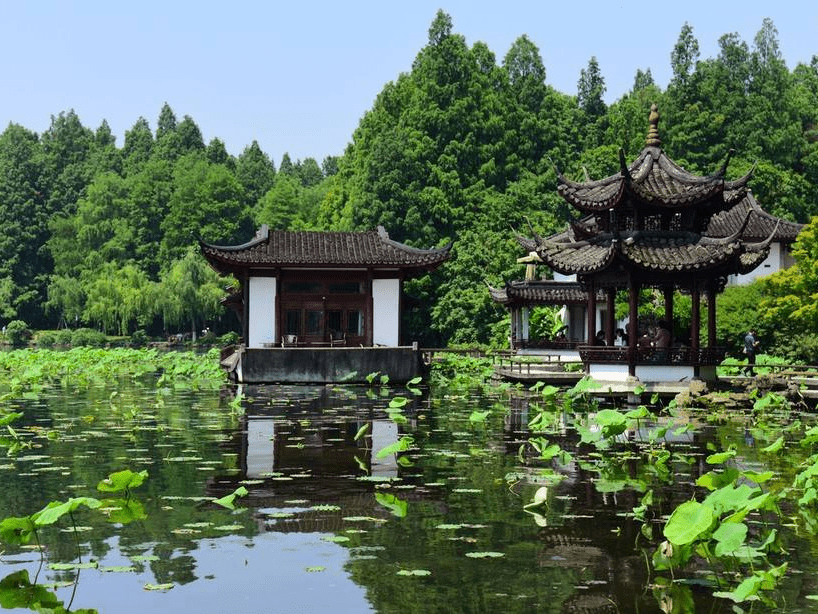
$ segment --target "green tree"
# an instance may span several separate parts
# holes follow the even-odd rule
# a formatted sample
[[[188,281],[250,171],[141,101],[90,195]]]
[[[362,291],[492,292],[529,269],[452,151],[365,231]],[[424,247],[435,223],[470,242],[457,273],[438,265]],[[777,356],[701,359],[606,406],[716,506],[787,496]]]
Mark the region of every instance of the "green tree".
[[[586,124],[585,128],[586,134],[586,142],[589,147],[601,144],[601,135],[604,130],[606,107],[603,97],[606,91],[605,83],[596,57],[592,55],[586,68],[581,70],[577,86],[577,103],[583,115],[583,119]]]
[[[144,117],[140,117],[131,129],[126,131],[123,148],[123,172],[126,176],[138,172],[141,168],[149,159],[154,145],[154,138],[148,123]]]
[[[254,208],[263,195],[272,188],[276,174],[275,166],[268,156],[262,150],[255,139],[237,158],[235,174],[244,189],[249,207]]]
[[[168,203],[168,212],[160,225],[162,236],[160,247],[160,258],[167,263],[182,257],[196,235],[211,241],[226,244],[235,243],[252,233],[252,221],[242,187],[230,170],[223,165],[209,163],[201,152],[192,152],[179,159],[174,170],[174,189]]]
[[[43,276],[47,269],[40,250],[47,238],[47,226],[48,214],[45,203],[46,197],[41,186],[43,165],[40,144],[36,134],[16,124],[10,124],[0,135],[0,223],[4,231],[0,234],[0,279],[10,285],[7,289],[9,303],[3,308],[8,318],[23,312],[33,325],[38,319],[30,316],[39,312],[37,306],[44,296]]]
[[[290,229],[297,214],[297,205],[301,188],[298,179],[285,173],[279,173],[275,178],[273,186],[258,202],[255,217],[257,225],[266,224],[271,228],[285,230]]]
[[[175,261],[163,275],[158,288],[158,303],[166,328],[176,326],[188,326],[194,340],[197,338],[198,325],[218,316],[222,308],[219,301],[224,297],[223,280],[220,275],[210,268],[196,248],[189,247],[180,260]]]
[[[771,275],[760,281],[764,297],[760,304],[760,309],[751,310],[762,318],[769,328],[790,341],[805,335],[817,336],[818,328],[818,217],[813,217],[811,221],[803,228],[792,248],[792,254],[795,260],[794,266]]]
[[[685,21],[670,57],[672,74],[670,87],[678,89],[683,105],[687,102],[686,95],[691,76],[695,68],[700,55],[699,44],[693,33],[693,28]]]

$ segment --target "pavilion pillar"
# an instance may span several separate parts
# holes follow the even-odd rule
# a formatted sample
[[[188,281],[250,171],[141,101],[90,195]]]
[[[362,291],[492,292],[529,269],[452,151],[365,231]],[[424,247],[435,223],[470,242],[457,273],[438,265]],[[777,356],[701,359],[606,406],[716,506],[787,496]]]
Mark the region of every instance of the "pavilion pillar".
[[[716,329],[716,298],[717,294],[715,286],[714,284],[709,285],[707,290],[708,324],[708,348],[714,348],[717,343],[716,338],[717,334]]]
[[[606,341],[606,346],[613,346],[615,341],[615,302],[616,288],[608,288],[606,291],[606,321],[605,325]]]
[[[628,278],[628,293],[629,315],[628,330],[629,344],[627,353],[629,376],[636,377],[636,367],[638,336],[638,298],[640,290],[639,284],[631,277]]]
[[[665,288],[663,292],[664,296],[664,311],[665,313],[664,318],[668,324],[672,333],[673,327],[673,315],[674,311],[673,292],[673,287],[669,288]]]
[[[699,354],[700,344],[699,332],[700,328],[700,290],[695,282],[691,292],[691,329],[690,333],[691,341],[691,356],[694,368],[695,377],[699,375],[700,358]]]
[[[242,321],[242,332],[243,344],[248,347],[249,343],[249,319],[250,315],[249,310],[249,269],[244,269],[242,277],[242,293],[243,297],[242,314],[243,314]]]
[[[587,283],[588,298],[587,309],[587,345],[594,345],[596,333],[596,288],[593,281],[589,280]]]

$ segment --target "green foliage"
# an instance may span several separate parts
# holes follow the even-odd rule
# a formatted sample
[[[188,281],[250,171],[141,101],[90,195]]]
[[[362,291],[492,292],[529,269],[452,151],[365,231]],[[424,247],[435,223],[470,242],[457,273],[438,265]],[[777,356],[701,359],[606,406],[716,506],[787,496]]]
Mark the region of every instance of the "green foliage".
[[[220,498],[214,499],[212,502],[220,506],[231,510],[235,510],[235,499],[239,497],[243,497],[249,494],[249,491],[244,486],[240,486],[231,493]]]
[[[97,484],[97,491],[109,493],[120,492],[124,491],[129,494],[131,489],[138,487],[147,479],[148,475],[147,469],[136,473],[128,469],[113,473]]]
[[[103,347],[106,343],[107,339],[104,333],[90,328],[79,328],[71,332],[70,345],[75,348],[84,347]]]
[[[244,242],[259,222],[283,229],[356,230],[383,224],[396,239],[421,248],[455,242],[452,259],[436,273],[407,283],[406,290],[416,300],[403,322],[407,338],[431,346],[453,343],[505,343],[505,311],[492,303],[484,286],[520,277],[519,249],[510,229],[524,232],[526,217],[543,236],[562,228],[574,213],[554,190],[556,165],[566,176],[599,178],[618,171],[618,148],[633,156],[643,147],[650,104],[660,105],[662,143],[668,154],[694,172],[713,174],[732,147],[737,150],[728,172],[736,177],[756,164],[751,188],[769,212],[804,223],[818,213],[818,143],[818,62],[786,68],[774,24],[766,19],[749,45],[735,33],[719,37],[717,57],[703,59],[691,25],[684,24],[670,55],[671,80],[665,92],[654,83],[649,70],[637,69],[633,89],[606,106],[604,72],[593,56],[579,74],[577,96],[559,92],[546,83],[547,70],[537,46],[524,34],[514,41],[500,63],[484,42],[468,45],[448,14],[439,10],[409,71],[387,82],[359,123],[343,156],[323,160],[282,158],[279,171],[255,141],[234,159],[218,137],[205,146],[201,130],[189,115],[179,120],[168,104],[161,106],[154,133],[145,117],[137,118],[119,149],[106,121],[91,131],[71,109],[53,116],[42,136],[11,123],[0,137],[0,319],[22,317],[36,328],[57,328],[61,322],[125,334],[141,329],[157,334],[166,324],[191,327],[218,314],[208,282],[187,313],[179,306],[190,298],[190,285],[179,281],[176,266],[192,274],[187,256],[196,236],[223,244]],[[816,330],[813,237],[809,230],[795,252],[799,266],[761,288],[766,302],[759,316],[764,344],[782,352]],[[719,339],[732,345],[753,311],[734,310],[719,326]],[[814,344],[803,343],[789,353],[805,359],[815,358]]]
[[[31,337],[31,331],[26,323],[21,320],[13,320],[5,326],[5,336],[8,343],[15,347],[26,345]]]

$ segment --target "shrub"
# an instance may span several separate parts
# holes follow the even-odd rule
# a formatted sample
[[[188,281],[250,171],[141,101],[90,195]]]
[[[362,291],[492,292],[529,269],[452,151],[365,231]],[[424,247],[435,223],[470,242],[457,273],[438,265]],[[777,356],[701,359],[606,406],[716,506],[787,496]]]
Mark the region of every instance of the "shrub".
[[[35,338],[35,342],[38,347],[49,348],[53,347],[57,342],[57,336],[56,331],[48,330],[37,332]]]
[[[72,336],[72,330],[66,328],[57,330],[55,334],[55,343],[59,345],[66,346],[71,344]]]
[[[130,342],[133,347],[143,347],[147,344],[148,338],[147,333],[143,330],[137,330],[131,335]]]
[[[31,331],[26,323],[20,320],[12,320],[6,327],[5,332],[6,338],[11,345],[15,347],[18,347],[26,345],[31,337]]]
[[[73,331],[71,337],[71,346],[76,347],[84,346],[99,347],[106,345],[106,337],[102,332],[87,328],[80,328]]]
[[[219,343],[222,345],[233,345],[239,342],[239,337],[238,333],[232,331],[222,335],[219,339]]]

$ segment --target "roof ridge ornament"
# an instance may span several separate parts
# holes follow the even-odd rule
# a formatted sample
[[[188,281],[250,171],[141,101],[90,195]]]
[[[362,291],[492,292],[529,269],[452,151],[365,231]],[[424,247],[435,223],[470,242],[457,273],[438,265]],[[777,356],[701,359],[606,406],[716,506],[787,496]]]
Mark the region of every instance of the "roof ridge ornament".
[[[628,180],[632,180],[632,178],[626,162],[624,148],[620,147],[618,152],[620,167],[620,175]]]
[[[654,102],[651,106],[649,118],[649,129],[646,141],[646,146],[651,147],[651,146],[660,147],[661,145],[661,140],[658,131],[658,125],[660,118],[657,105]]]
[[[723,178],[726,174],[729,163],[736,149],[730,148],[727,153],[726,157],[720,169],[716,173],[715,177]]]

